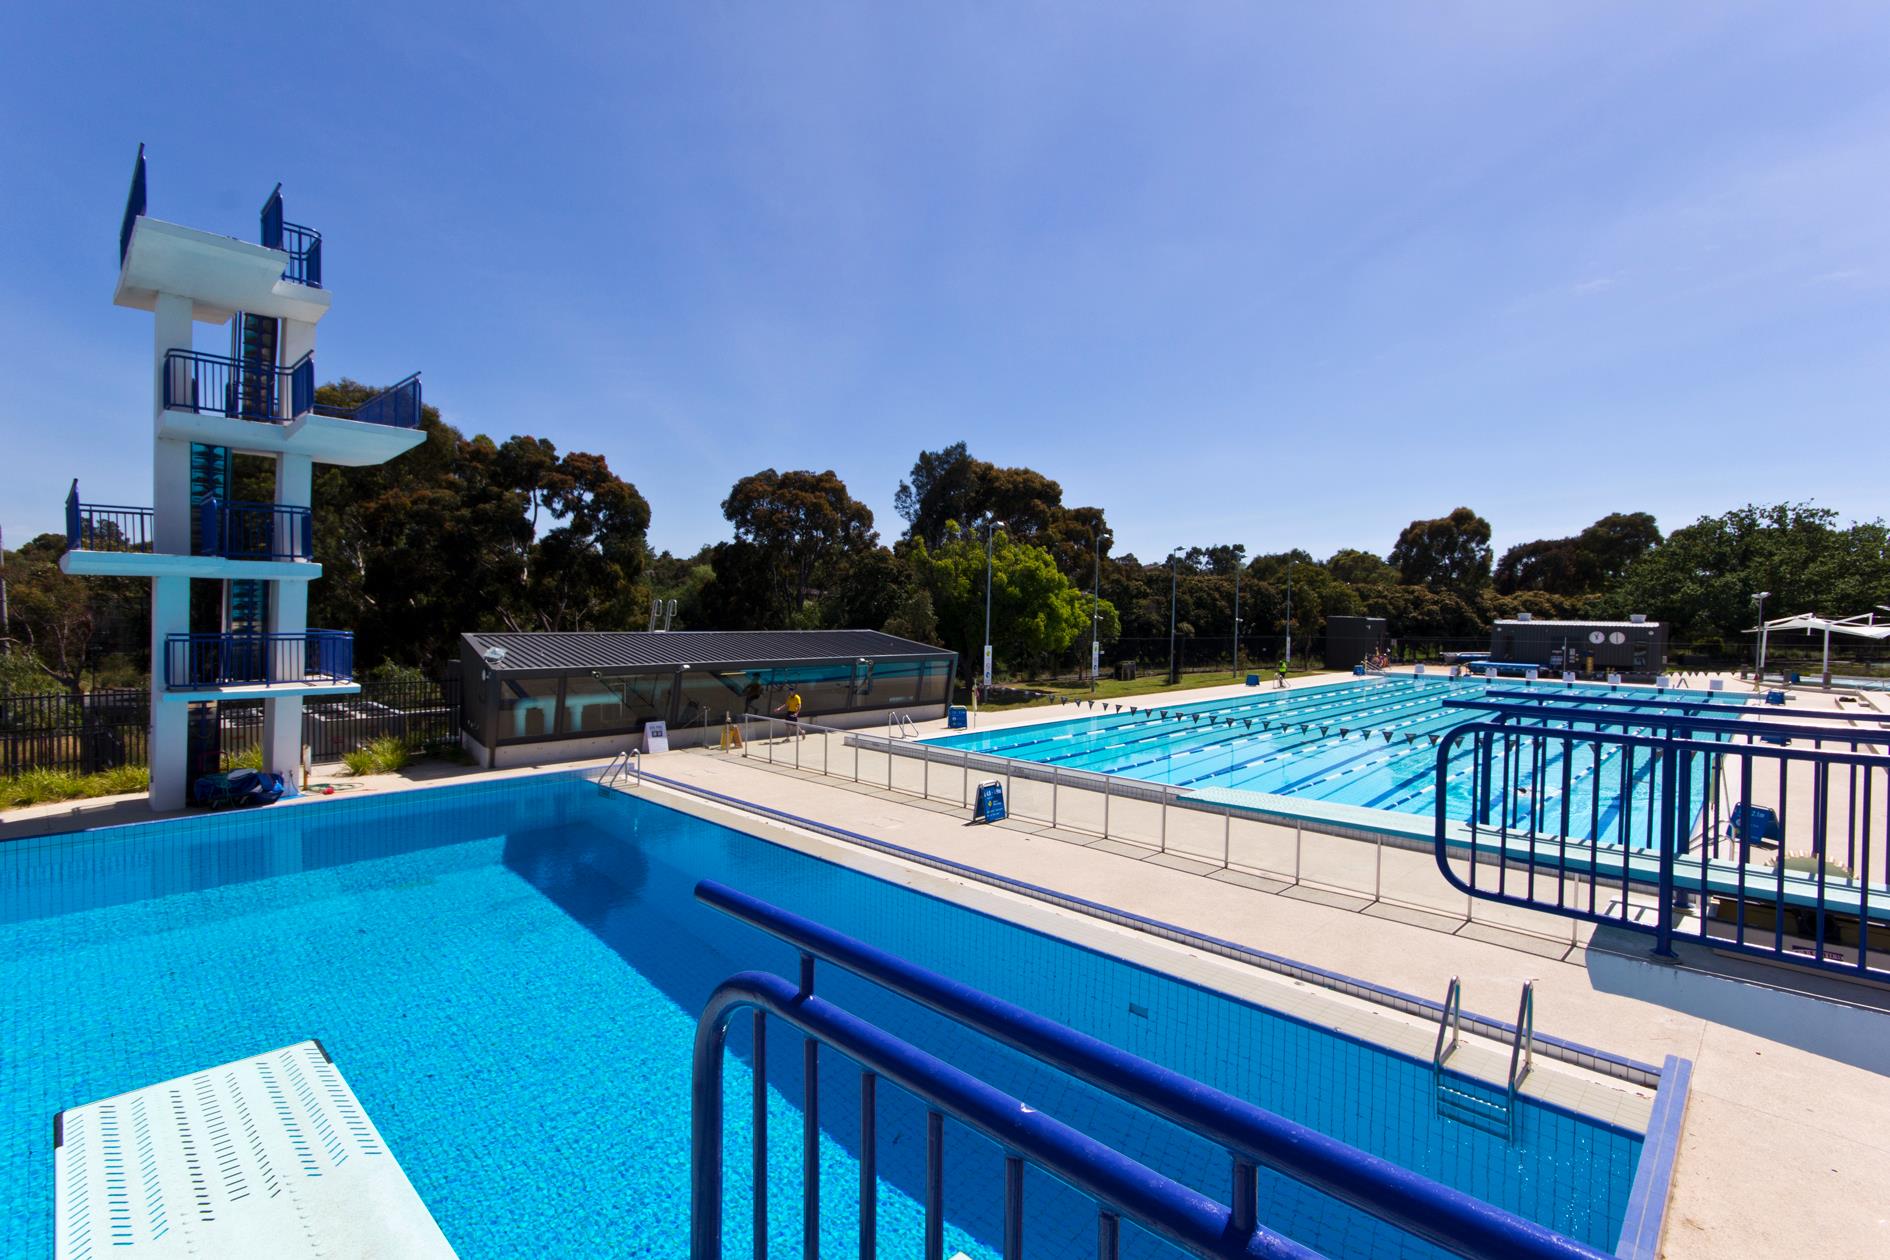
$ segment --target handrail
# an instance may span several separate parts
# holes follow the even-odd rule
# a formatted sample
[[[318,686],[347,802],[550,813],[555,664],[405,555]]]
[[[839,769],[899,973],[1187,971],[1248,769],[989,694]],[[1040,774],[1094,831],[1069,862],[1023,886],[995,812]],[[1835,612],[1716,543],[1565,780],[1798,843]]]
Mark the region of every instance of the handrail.
[[[1629,713],[1603,718],[1591,713],[1579,720],[1592,725],[1672,725],[1693,728],[1703,721],[1738,724],[1746,731],[1759,722],[1767,726],[1808,721],[1890,723],[1890,714],[1801,709],[1788,712],[1769,706],[1649,700],[1637,701],[1616,697],[1523,696],[1492,692],[1477,698],[1452,698],[1441,701],[1444,708],[1519,716],[1556,715],[1583,710],[1590,706],[1664,710],[1660,712]],[[1724,712],[1726,718],[1673,717],[1663,711],[1676,710]]]
[[[400,428],[414,428],[420,425],[423,408],[420,373],[416,372],[354,407],[350,408],[318,403],[312,403],[312,409],[317,415]]]
[[[122,553],[143,553],[153,549],[155,510],[141,506],[85,503],[80,500],[77,478],[72,483],[65,503],[67,550]]]
[[[260,421],[281,421],[280,402],[284,393],[282,379],[291,375],[291,370],[229,356],[215,355],[191,350],[173,349],[166,352],[163,379],[164,408]]]
[[[1798,719],[1814,717],[1811,711],[1792,713],[1789,721],[1777,721],[1757,708],[1745,710],[1746,717],[1726,719],[1653,713],[1602,716],[1577,706],[1543,707],[1519,705],[1502,705],[1476,700],[1444,700],[1443,707],[1475,710],[1492,715],[1492,720],[1508,717],[1520,717],[1545,722],[1579,723],[1592,727],[1614,727],[1683,728],[1686,732],[1733,735],[1754,735],[1762,731],[1768,735],[1830,740],[1849,739],[1853,742],[1877,742],[1883,738],[1882,730],[1864,729],[1851,730],[1798,725]],[[1855,721],[1871,720],[1890,721],[1890,715],[1862,714],[1818,714],[1820,719]],[[1595,732],[1551,728],[1545,733],[1559,737],[1592,738]],[[1452,728],[1451,735],[1482,724],[1474,718],[1468,724]],[[1643,737],[1658,740],[1663,736]],[[1742,712],[1728,706],[1730,712]]]
[[[1523,984],[1516,1026],[1516,1036],[1513,1044],[1508,1074],[1508,1095],[1512,1109],[1521,1083],[1533,1067],[1533,988],[1535,981],[1531,979]]]
[[[284,220],[281,186],[278,182],[261,210],[260,243],[267,248],[281,250],[289,255],[290,262],[283,274],[283,279],[315,288],[321,288],[321,234],[313,229]]]
[[[640,749],[633,748],[619,752],[599,774],[597,781],[602,787],[613,787],[623,775],[634,770],[636,777],[635,782],[641,786]]]
[[[697,900],[798,947],[810,959],[822,959],[970,1027],[999,1042],[1192,1131],[1226,1149],[1233,1158],[1236,1184],[1252,1185],[1253,1166],[1265,1166],[1404,1231],[1460,1255],[1485,1260],[1599,1258],[1604,1254],[1578,1241],[1084,1034],[717,882],[705,879],[696,886]]]
[[[871,1103],[879,1077],[913,1095],[929,1108],[924,1256],[932,1260],[942,1257],[942,1118],[946,1114],[1005,1149],[1005,1255],[1021,1254],[1024,1162],[1034,1164],[1097,1202],[1102,1256],[1114,1260],[1117,1215],[1197,1257],[1255,1260],[1320,1260],[1319,1254],[1252,1221],[1252,1183],[1242,1187],[1250,1204],[1244,1213],[1153,1170],[811,993],[809,976],[800,985],[774,974],[748,970],[723,982],[712,994],[698,1022],[692,1062],[691,1260],[720,1260],[722,1253],[723,1060],[729,1026],[740,1009],[754,1010],[759,1035],[770,1015],[807,1036],[806,1062],[812,1069],[819,1044],[832,1048],[862,1067],[863,1137],[874,1113]],[[804,1134],[805,1256],[818,1256],[819,1153],[816,1130],[811,1143]],[[862,1224],[876,1220],[877,1181],[875,1143],[862,1142]],[[809,1124],[817,1104],[817,1075],[805,1076]],[[766,1175],[755,1186],[758,1220],[765,1222]],[[757,1159],[765,1157],[766,1126],[756,1125]],[[765,1109],[765,1077],[757,1070],[755,1093]],[[767,1255],[765,1234],[757,1234],[757,1255]]]
[[[312,511],[309,507],[274,503],[227,501],[211,495],[199,504],[199,539],[203,554],[241,560],[312,561]]]
[[[298,684],[313,681],[351,682],[353,675],[353,634],[347,631],[311,628],[299,631],[256,633],[172,633],[165,638],[164,685],[170,689],[244,685]]]
[[[1449,1056],[1459,1046],[1461,1029],[1461,986],[1460,977],[1454,975],[1450,980],[1440,1017],[1432,1059],[1433,1070],[1441,1070]]]

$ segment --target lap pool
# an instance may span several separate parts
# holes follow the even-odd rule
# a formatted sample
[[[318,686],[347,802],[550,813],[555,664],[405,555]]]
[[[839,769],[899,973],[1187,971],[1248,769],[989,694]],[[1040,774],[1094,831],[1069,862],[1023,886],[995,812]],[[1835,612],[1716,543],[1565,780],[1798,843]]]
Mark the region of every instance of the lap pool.
[[[1181,704],[1138,703],[1134,710],[1099,705],[1082,718],[981,731],[930,740],[930,744],[1219,794],[1213,798],[1239,804],[1243,794],[1278,796],[1428,817],[1435,811],[1437,744],[1449,730],[1487,715],[1444,705],[1446,700],[1522,695],[1526,685],[1515,680],[1486,681],[1393,675]],[[1587,822],[1593,806],[1599,835],[1623,807],[1644,815],[1645,767],[1619,765],[1612,749],[1591,762],[1579,748],[1565,786],[1577,817]],[[1642,700],[1648,707],[1612,705],[1597,715],[1626,722],[1676,702],[1737,707],[1744,697],[1724,692],[1557,684],[1530,685],[1531,698],[1578,706],[1586,699]],[[1466,743],[1457,747],[1446,789],[1452,818],[1466,818],[1471,805],[1472,770]],[[1543,766],[1517,765],[1510,772],[1517,784],[1541,778],[1545,795],[1564,791],[1559,748],[1549,748]],[[1526,813],[1527,803],[1517,800],[1511,810]]]
[[[711,877],[1024,1006],[1604,1249],[1618,1240],[1644,1137],[1522,1097],[1515,1142],[1438,1115],[1431,1066],[570,775],[552,775],[0,843],[0,1185],[0,1255],[44,1255],[52,1235],[53,1112],[313,1036],[323,1041],[461,1257],[687,1255],[690,1046],[697,1016],[715,984],[749,966],[793,975],[792,949],[695,902],[693,885]],[[820,989],[844,1007],[1206,1193],[1225,1194],[1226,1157],[1200,1140],[830,967]],[[1435,1251],[1290,1181],[1262,1172],[1260,1221],[1332,1256],[1419,1256]],[[878,1103],[882,1254],[917,1255],[925,1117],[919,1105],[888,1087]],[[857,1076],[833,1054],[822,1057],[823,1252],[853,1255]],[[996,1254],[1003,1161],[995,1146],[949,1125],[946,1253]],[[800,1173],[797,1038],[769,1052],[772,1238],[798,1236]],[[1050,1258],[1093,1254],[1094,1207],[1033,1171],[1026,1252]],[[726,1254],[748,1255],[747,1107],[729,1108]],[[731,1037],[728,1096],[745,1098],[752,1051],[742,1020]],[[1124,1254],[1171,1254],[1142,1236]]]

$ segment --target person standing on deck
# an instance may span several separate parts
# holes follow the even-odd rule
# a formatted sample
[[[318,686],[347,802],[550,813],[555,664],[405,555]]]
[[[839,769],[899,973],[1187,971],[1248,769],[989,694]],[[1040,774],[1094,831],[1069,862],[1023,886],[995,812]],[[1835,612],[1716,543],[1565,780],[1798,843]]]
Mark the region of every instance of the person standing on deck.
[[[1286,685],[1286,679],[1288,671],[1288,662],[1284,652],[1277,667],[1277,686],[1283,689]]]
[[[789,728],[799,737],[803,735],[798,720],[803,704],[803,700],[798,691],[794,690],[776,712],[785,714]]]

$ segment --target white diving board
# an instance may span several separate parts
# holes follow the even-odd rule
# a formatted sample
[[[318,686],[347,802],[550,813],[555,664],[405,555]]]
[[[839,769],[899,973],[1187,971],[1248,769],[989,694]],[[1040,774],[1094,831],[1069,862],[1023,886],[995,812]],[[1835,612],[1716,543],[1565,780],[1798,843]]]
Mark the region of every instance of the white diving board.
[[[456,1255],[345,1081],[318,1041],[309,1040],[61,1112],[55,1119],[55,1260],[191,1258],[198,1260],[317,1257],[339,1260],[432,1260]]]

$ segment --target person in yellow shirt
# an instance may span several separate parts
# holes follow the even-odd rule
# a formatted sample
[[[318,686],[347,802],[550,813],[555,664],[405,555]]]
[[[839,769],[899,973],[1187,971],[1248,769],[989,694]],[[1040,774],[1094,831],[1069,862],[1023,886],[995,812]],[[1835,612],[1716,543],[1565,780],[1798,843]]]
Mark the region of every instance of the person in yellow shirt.
[[[800,729],[799,718],[803,705],[803,700],[798,691],[791,691],[786,701],[775,711],[785,714],[788,725],[799,738],[803,733]]]

